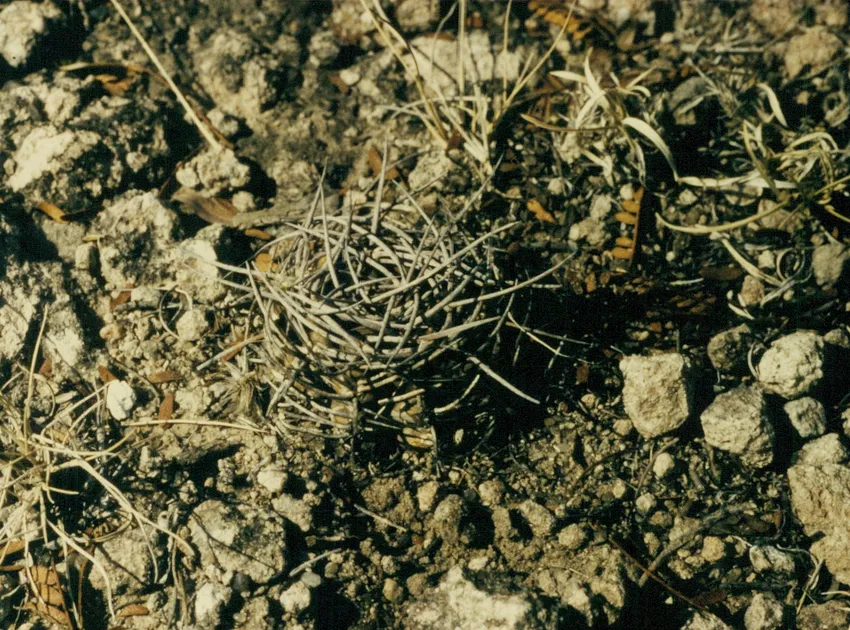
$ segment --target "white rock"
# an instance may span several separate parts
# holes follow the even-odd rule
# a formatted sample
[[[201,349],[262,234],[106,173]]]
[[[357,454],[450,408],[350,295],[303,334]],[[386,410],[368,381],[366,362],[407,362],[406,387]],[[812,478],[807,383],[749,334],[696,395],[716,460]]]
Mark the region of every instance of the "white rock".
[[[311,592],[308,586],[299,580],[283,592],[279,598],[279,602],[286,612],[291,613],[297,613],[308,608],[311,602]]]
[[[621,360],[619,366],[624,375],[623,402],[625,410],[638,432],[645,437],[655,437],[675,430],[686,421],[690,413],[689,385],[686,379],[688,364],[683,356],[676,354],[664,354],[650,357],[636,356],[628,356]]]
[[[120,380],[113,380],[108,383],[106,387],[106,400],[107,408],[111,415],[116,420],[123,420],[129,417],[132,410],[135,405],[137,398],[134,390],[126,381]]]
[[[744,620],[746,630],[773,630],[782,626],[783,620],[783,606],[771,593],[756,593],[753,598],[745,613]]]
[[[664,452],[657,456],[653,464],[653,473],[657,479],[664,479],[675,467],[675,459],[668,453]]]
[[[826,430],[826,417],[825,410],[822,403],[811,397],[806,397],[787,402],[784,406],[784,409],[795,429],[802,438],[806,438],[820,436],[824,434]]]
[[[773,342],[762,358],[758,366],[759,381],[766,392],[780,395],[788,399],[803,396],[819,383],[823,377],[823,365],[824,343],[820,336],[810,331],[799,331],[780,338]]]
[[[811,73],[816,74],[821,72],[829,66],[832,60],[841,50],[843,46],[842,40],[823,26],[816,26],[791,38],[786,49],[784,60],[785,69],[790,79],[794,79],[805,67],[809,68]]]
[[[404,31],[422,31],[428,29],[431,25],[436,23],[440,15],[440,4],[439,0],[397,0],[396,13],[396,18]]]
[[[530,627],[532,623],[532,605],[528,600],[518,595],[506,595],[490,593],[479,589],[464,577],[463,570],[457,566],[448,571],[437,588],[431,590],[406,607],[402,622],[403,627],[409,630],[431,630],[435,628],[451,628],[455,630],[479,630],[483,628],[497,628],[501,630],[519,630]]]
[[[842,464],[827,464],[819,465],[797,464],[789,469],[787,473],[791,495],[791,503],[794,513],[803,525],[806,536],[818,538],[812,544],[810,550],[814,556],[825,561],[827,568],[841,583],[850,584],[850,506],[850,468]]]
[[[284,488],[287,478],[287,472],[279,468],[266,468],[257,473],[257,482],[273,494],[279,494]]]
[[[759,573],[771,571],[779,573],[792,574],[796,566],[794,558],[790,553],[782,551],[774,546],[766,545],[755,545],[749,548],[749,558],[754,570]]]
[[[700,416],[706,442],[710,445],[739,456],[743,464],[749,467],[758,468],[768,466],[773,460],[774,431],[767,417],[765,401],[761,389],[757,386],[741,387],[719,395]]]
[[[22,68],[30,64],[31,57],[43,41],[63,18],[61,10],[52,2],[34,2],[17,0],[10,3],[0,11],[0,54],[11,68]]]
[[[731,630],[730,626],[726,625],[720,618],[710,613],[696,612],[690,619],[680,630]]]
[[[210,324],[203,309],[198,308],[194,308],[181,315],[175,325],[175,329],[181,340],[188,341],[198,341],[210,330]]]
[[[726,545],[722,539],[716,536],[705,536],[700,554],[707,562],[714,563],[718,562],[726,557]]]
[[[815,466],[825,464],[842,464],[847,462],[850,457],[850,453],[841,441],[840,436],[836,433],[830,433],[803,445],[796,455],[796,459],[795,463]]]
[[[534,536],[541,537],[546,537],[552,534],[556,524],[556,520],[551,511],[544,506],[529,499],[522,502],[518,507],[519,512],[524,516]]]
[[[812,269],[816,282],[820,286],[830,286],[835,284],[840,279],[846,263],[850,255],[850,249],[842,244],[830,243],[822,245],[816,247],[812,254]]]
[[[212,630],[220,625],[222,612],[229,602],[232,596],[232,590],[225,585],[213,582],[206,582],[197,589],[195,593],[195,615],[198,626]]]
[[[286,494],[281,494],[273,499],[271,504],[276,512],[299,527],[305,533],[311,530],[313,525],[313,518],[312,509],[308,504],[303,501]]]
[[[639,513],[646,515],[650,513],[654,509],[657,504],[657,501],[654,495],[650,493],[644,493],[635,499],[635,506]]]

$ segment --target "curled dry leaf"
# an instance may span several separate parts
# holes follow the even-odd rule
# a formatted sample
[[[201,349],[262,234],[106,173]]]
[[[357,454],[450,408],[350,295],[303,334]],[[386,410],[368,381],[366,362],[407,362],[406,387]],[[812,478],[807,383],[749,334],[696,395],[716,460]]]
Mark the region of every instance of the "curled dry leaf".
[[[171,197],[172,201],[178,202],[183,213],[195,215],[210,223],[232,226],[233,222],[233,217],[237,215],[238,211],[230,201],[215,197],[208,197],[190,189],[180,188]]]
[[[530,199],[527,203],[527,209],[540,221],[546,223],[556,223],[556,220],[553,214],[544,208],[542,204],[536,199]]]
[[[151,374],[148,376],[148,380],[153,384],[159,384],[183,380],[183,375],[174,370],[163,370],[163,371]]]
[[[173,419],[175,404],[175,397],[173,393],[169,392],[165,396],[159,407],[157,416],[159,420],[169,420]]]

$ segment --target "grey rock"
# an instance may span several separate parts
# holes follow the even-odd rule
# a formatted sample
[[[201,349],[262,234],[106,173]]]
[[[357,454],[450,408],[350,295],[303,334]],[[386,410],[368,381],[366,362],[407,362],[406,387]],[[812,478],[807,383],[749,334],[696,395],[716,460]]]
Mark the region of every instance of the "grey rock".
[[[281,494],[273,499],[271,504],[275,511],[284,518],[293,523],[303,532],[309,532],[313,527],[313,514],[312,507],[305,502],[287,494]]]
[[[222,620],[221,616],[224,609],[228,604],[233,594],[232,589],[222,584],[214,582],[205,582],[195,591],[195,618],[198,627],[211,630],[220,626]]]
[[[462,523],[467,511],[464,500],[458,494],[451,494],[442,500],[437,506],[434,511],[432,521],[433,531],[445,541],[450,544],[455,544],[460,541],[462,530]]]
[[[0,55],[10,67],[17,69],[32,68],[36,66],[37,53],[47,45],[51,39],[55,39],[65,21],[62,11],[52,2],[33,2],[21,0],[15,0],[0,10]]]
[[[850,519],[850,467],[840,464],[829,464],[817,465],[797,464],[787,471],[793,511],[802,524],[807,536],[819,538],[811,544],[812,555],[824,560],[829,571],[841,582],[850,583],[850,529],[846,526]]]
[[[760,468],[767,466],[773,461],[774,431],[767,417],[765,401],[761,389],[757,386],[741,387],[719,395],[700,416],[706,442],[710,445],[739,456],[743,464],[749,467]]]
[[[748,325],[743,324],[717,334],[711,338],[707,346],[708,357],[715,369],[726,371],[734,370],[746,365],[746,356],[753,339],[751,330]]]
[[[639,433],[646,437],[655,437],[675,430],[686,421],[690,413],[690,385],[687,379],[688,364],[684,357],[678,354],[666,354],[650,357],[628,356],[621,360],[619,366],[624,376],[623,403],[626,411]]]
[[[437,587],[426,592],[414,602],[405,607],[402,619],[403,627],[409,630],[442,630],[449,628],[456,630],[477,630],[484,628],[495,630],[526,630],[540,627],[534,618],[534,607],[531,601],[520,595],[501,595],[480,590],[464,577],[463,570],[457,566],[448,571]]]
[[[779,573],[792,574],[795,569],[795,563],[793,555],[770,545],[752,545],[749,550],[749,559],[755,571],[759,573],[768,572],[775,572]]]
[[[298,581],[281,593],[279,601],[284,610],[289,613],[297,613],[308,608],[312,600],[312,595],[308,586],[301,581]]]
[[[188,524],[192,542],[199,551],[202,566],[218,565],[223,571],[242,572],[257,583],[266,583],[285,569],[285,539],[283,522],[267,509],[254,511],[248,506],[240,506],[242,511],[217,500],[207,500],[196,507]]]
[[[811,604],[803,607],[797,616],[796,623],[797,630],[833,630],[847,628],[850,624],[850,612],[845,602],[840,599],[836,599],[820,604]]]
[[[840,436],[836,433],[830,433],[812,441],[804,445],[795,456],[795,464],[802,464],[814,466],[826,464],[842,464],[847,463],[850,458],[850,453],[847,448],[842,442]]]
[[[850,257],[850,249],[843,244],[829,243],[815,247],[812,257],[812,269],[816,282],[820,286],[831,286],[838,282],[842,275],[847,261]]]
[[[747,630],[773,630],[782,626],[783,621],[784,609],[783,605],[770,593],[756,593],[753,597],[744,615],[744,623]]]
[[[552,534],[556,525],[556,519],[552,512],[544,506],[530,500],[526,500],[517,506],[519,511],[525,518],[535,537],[546,537]]]
[[[823,339],[812,331],[799,331],[780,338],[773,342],[761,359],[758,366],[758,378],[766,392],[776,394],[788,399],[805,395],[819,383],[823,376],[824,344]]]
[[[820,436],[824,434],[826,430],[826,414],[822,403],[811,397],[806,397],[787,402],[784,406],[784,409],[796,431],[803,438],[807,438]]]
[[[717,616],[706,612],[696,612],[686,624],[682,626],[681,630],[733,630],[726,624]]]

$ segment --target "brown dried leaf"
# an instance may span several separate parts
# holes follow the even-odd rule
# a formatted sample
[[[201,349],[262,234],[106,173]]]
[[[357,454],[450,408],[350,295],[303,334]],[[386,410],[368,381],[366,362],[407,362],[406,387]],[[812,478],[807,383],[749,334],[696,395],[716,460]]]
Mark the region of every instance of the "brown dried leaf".
[[[169,420],[173,419],[175,404],[175,397],[173,393],[169,392],[165,396],[159,407],[157,416],[159,420]]]
[[[153,384],[159,384],[183,380],[183,375],[176,371],[170,369],[148,375],[148,380]]]
[[[556,220],[553,214],[544,208],[542,204],[536,199],[530,199],[527,203],[527,209],[540,221],[546,223],[555,223]]]
[[[231,202],[217,197],[207,197],[195,191],[185,188],[179,188],[170,199],[179,203],[182,212],[195,215],[212,224],[232,225],[233,218],[238,212]]]
[[[622,247],[615,247],[609,251],[609,255],[614,259],[619,260],[630,260],[633,254],[634,250],[631,248],[627,249]]]
[[[383,167],[383,161],[381,155],[375,147],[370,147],[367,158],[370,167],[375,177],[379,176]],[[400,174],[395,167],[392,167],[386,171],[384,178],[388,181],[398,178]]]
[[[110,310],[113,311],[118,307],[129,302],[131,298],[131,289],[121,291],[111,300],[110,305]]]
[[[105,384],[118,379],[113,373],[104,366],[98,366],[98,371],[101,381]]]
[[[627,212],[619,212],[614,215],[615,220],[625,224],[632,225],[636,225],[638,220],[637,219],[637,215]]]
[[[145,616],[150,614],[150,610],[146,606],[139,604],[131,604],[126,606],[116,613],[116,617],[123,618],[137,616]]]
[[[268,252],[261,252],[255,257],[254,262],[258,270],[263,273],[267,273],[273,266],[271,256]]]
[[[244,336],[239,336],[231,343],[229,347],[234,348],[229,352],[224,354],[219,360],[223,362],[231,359],[237,355],[242,349],[241,345],[245,340]]]
[[[626,248],[634,248],[635,243],[633,239],[624,236],[616,237],[615,244],[618,246]]]
[[[66,215],[64,210],[53,204],[48,202],[41,201],[36,204],[36,208],[45,214],[54,221],[61,224],[66,224],[69,222],[65,219]]]
[[[244,231],[244,234],[249,237],[255,238],[267,241],[272,239],[272,235],[264,230],[257,228],[249,228]]]

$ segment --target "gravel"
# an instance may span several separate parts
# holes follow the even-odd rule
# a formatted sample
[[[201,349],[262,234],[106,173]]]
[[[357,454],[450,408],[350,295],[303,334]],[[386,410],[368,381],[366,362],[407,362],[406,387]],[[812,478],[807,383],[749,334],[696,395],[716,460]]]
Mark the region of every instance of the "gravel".
[[[690,414],[690,390],[692,386],[688,379],[688,363],[683,356],[676,354],[666,354],[651,357],[629,356],[620,361],[620,369],[624,376],[623,397],[623,404],[637,431],[646,437],[655,437],[676,430],[687,420]]]

